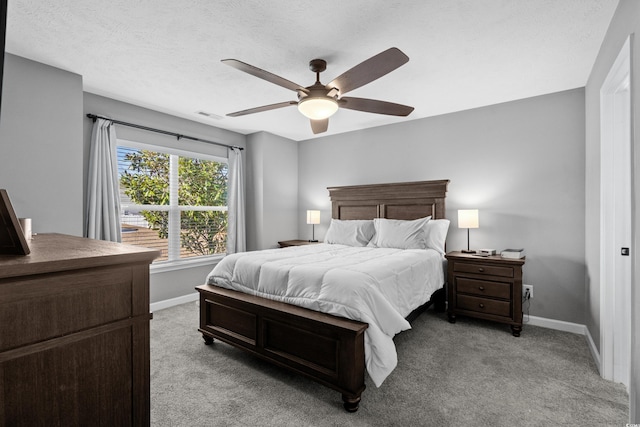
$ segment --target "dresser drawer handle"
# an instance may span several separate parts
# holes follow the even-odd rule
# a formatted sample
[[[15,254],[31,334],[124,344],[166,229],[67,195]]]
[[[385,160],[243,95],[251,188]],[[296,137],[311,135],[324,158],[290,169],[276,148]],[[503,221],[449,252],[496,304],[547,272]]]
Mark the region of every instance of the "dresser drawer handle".
[[[479,272],[484,272],[484,268],[481,267],[479,268],[478,269]]]
[[[484,304],[480,303],[479,306],[480,308],[484,308]]]
[[[480,291],[484,291],[486,289],[482,286],[478,286],[480,287],[478,288]]]

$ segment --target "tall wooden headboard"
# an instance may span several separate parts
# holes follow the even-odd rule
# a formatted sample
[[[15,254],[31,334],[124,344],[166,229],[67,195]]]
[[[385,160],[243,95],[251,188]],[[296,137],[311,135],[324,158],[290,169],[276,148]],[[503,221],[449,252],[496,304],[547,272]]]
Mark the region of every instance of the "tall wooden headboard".
[[[332,218],[346,220],[382,218],[409,220],[430,216],[434,219],[445,219],[445,199],[449,180],[437,180],[413,182],[334,187],[329,187],[328,189],[332,203]]]

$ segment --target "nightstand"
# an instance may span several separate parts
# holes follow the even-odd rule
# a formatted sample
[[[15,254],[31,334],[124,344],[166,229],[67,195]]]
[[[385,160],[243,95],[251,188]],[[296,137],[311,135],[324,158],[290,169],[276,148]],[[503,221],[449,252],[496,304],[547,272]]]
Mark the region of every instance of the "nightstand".
[[[280,247],[299,246],[309,245],[314,244],[323,243],[321,242],[315,241],[317,242],[311,242],[307,240],[289,240],[285,241],[279,241],[278,243]]]
[[[448,318],[451,323],[455,323],[457,315],[461,315],[486,319],[511,325],[512,335],[519,337],[522,329],[522,268],[526,259],[509,259],[498,256],[483,257],[459,252],[451,252],[446,255],[448,266],[447,294],[448,298]]]

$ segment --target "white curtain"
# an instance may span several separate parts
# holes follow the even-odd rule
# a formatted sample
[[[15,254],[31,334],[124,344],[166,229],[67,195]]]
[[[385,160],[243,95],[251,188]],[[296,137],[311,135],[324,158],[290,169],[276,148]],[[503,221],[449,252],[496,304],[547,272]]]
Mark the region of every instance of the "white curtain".
[[[116,150],[117,144],[114,124],[110,121],[98,118],[94,123],[91,141],[87,190],[87,211],[85,227],[85,237],[116,242],[121,242],[120,205],[117,165],[117,157]]]
[[[245,190],[242,149],[234,148],[230,148],[228,155],[228,201],[227,252],[228,254],[246,251],[245,218]]]

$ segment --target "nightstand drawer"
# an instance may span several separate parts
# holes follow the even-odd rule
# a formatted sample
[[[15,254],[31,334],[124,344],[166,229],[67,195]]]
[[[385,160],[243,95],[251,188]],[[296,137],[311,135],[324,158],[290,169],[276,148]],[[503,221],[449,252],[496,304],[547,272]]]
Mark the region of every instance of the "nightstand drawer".
[[[454,272],[460,272],[478,274],[494,276],[507,277],[511,278],[514,277],[514,272],[512,267],[506,267],[490,265],[474,263],[456,262],[454,268]]]
[[[501,301],[482,298],[465,295],[457,295],[457,305],[459,309],[507,317],[511,317],[511,304],[507,301]]]
[[[511,284],[492,281],[487,281],[479,280],[463,277],[458,277],[456,280],[457,293],[462,293],[499,298],[507,300],[511,300]]]

